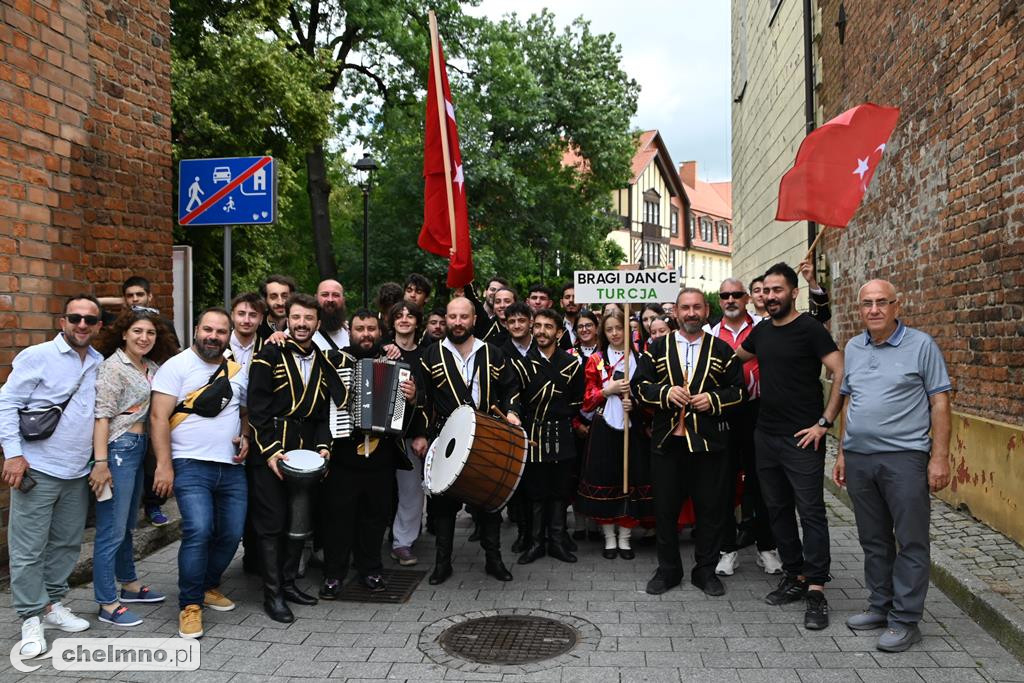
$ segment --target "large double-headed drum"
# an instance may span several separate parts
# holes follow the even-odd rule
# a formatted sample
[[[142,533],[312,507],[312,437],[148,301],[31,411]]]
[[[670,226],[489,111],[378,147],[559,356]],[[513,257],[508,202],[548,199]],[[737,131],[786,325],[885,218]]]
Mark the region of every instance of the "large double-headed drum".
[[[470,406],[462,406],[453,411],[427,453],[424,468],[424,482],[432,495],[446,494],[489,511],[498,510],[507,503],[519,483],[525,466],[527,450],[527,436],[522,428],[476,411]]]
[[[313,519],[312,508],[314,487],[322,478],[327,465],[326,461],[319,453],[310,450],[296,449],[285,453],[286,459],[278,460],[278,467],[283,477],[288,491],[290,510],[290,521],[288,537],[294,540],[304,540],[313,534]]]

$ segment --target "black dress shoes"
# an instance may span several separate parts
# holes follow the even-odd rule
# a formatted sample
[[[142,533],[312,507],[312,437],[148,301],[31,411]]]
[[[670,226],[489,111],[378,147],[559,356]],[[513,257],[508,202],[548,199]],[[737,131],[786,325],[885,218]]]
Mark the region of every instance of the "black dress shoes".
[[[283,586],[281,593],[283,597],[286,601],[301,605],[316,605],[318,601],[317,598],[302,591],[293,584]]]
[[[387,586],[381,575],[369,575],[360,578],[360,583],[367,589],[372,592],[381,592],[386,590]]]
[[[443,583],[452,575],[453,571],[452,567],[450,563],[440,563],[435,565],[434,569],[428,579],[428,583],[431,585],[438,585]]]
[[[646,586],[646,593],[653,595],[660,595],[677,586],[681,583],[682,573],[674,573],[659,568]]]
[[[602,556],[606,559],[614,559],[618,556],[618,552],[617,548],[605,548],[602,552]]]
[[[630,548],[618,548],[618,556],[625,560],[631,560],[635,559],[635,551]]]
[[[718,576],[713,573],[704,574],[700,573],[695,573],[691,575],[691,583],[696,587],[703,591],[707,596],[717,597],[725,594],[725,588]]]
[[[339,594],[341,590],[341,581],[325,581],[321,586],[318,592],[318,595],[321,600],[332,601],[337,600]]]
[[[284,597],[281,593],[272,595],[270,594],[265,594],[263,607],[268,617],[273,620],[280,623],[290,623],[294,622],[294,616],[285,602]]]
[[[485,573],[499,580],[505,582],[513,580],[513,576],[503,563],[500,557],[495,558],[493,557],[487,559],[485,566]]]

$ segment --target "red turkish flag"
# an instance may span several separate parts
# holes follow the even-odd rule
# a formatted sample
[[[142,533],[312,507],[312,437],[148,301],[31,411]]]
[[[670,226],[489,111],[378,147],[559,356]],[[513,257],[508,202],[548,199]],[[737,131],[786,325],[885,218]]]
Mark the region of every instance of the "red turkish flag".
[[[845,227],[860,204],[899,117],[899,109],[866,103],[844,112],[807,135],[801,144],[793,168],[784,175],[780,183],[776,221],[808,220],[829,226]]]
[[[450,259],[447,281],[449,288],[461,287],[471,282],[474,276],[462,160],[459,147],[459,140],[443,52],[439,39],[436,44],[437,55],[440,65],[440,86],[437,82],[436,72],[433,67],[435,55],[431,52],[431,66],[427,92],[424,161],[425,190],[423,223],[418,241],[419,246],[429,252]],[[443,94],[449,163],[452,175],[446,178],[443,140],[438,104],[438,92]],[[449,191],[454,209],[455,239],[455,255],[451,254],[452,243],[451,214],[449,207]]]

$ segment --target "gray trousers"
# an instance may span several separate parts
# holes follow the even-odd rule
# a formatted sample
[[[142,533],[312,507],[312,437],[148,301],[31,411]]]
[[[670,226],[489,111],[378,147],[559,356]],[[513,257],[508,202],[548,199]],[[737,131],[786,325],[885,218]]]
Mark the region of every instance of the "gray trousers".
[[[89,491],[87,477],[67,480],[58,478],[30,469],[30,473],[37,483],[28,493],[11,490],[8,535],[8,543],[12,605],[22,619],[42,614],[49,604],[60,601],[69,590],[68,579],[79,557],[87,513]]]
[[[929,582],[930,560],[929,522],[930,514],[930,498],[927,475],[928,453],[913,451],[866,454],[847,451],[845,455],[847,488],[853,503],[859,539],[865,555],[865,580],[869,593],[869,608],[875,612],[888,615],[890,624],[915,625],[921,620]]]

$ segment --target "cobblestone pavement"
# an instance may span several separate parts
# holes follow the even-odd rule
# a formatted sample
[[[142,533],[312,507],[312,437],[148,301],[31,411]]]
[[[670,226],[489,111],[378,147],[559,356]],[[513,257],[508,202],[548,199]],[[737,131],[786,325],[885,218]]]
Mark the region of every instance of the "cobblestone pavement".
[[[933,586],[922,626],[924,641],[903,654],[884,654],[873,649],[878,632],[854,633],[843,625],[844,617],[864,607],[861,555],[849,509],[827,493],[831,524],[833,581],[828,590],[833,624],[825,631],[809,632],[802,627],[802,606],[772,608],[762,600],[775,583],[754,565],[752,549],[743,550],[737,574],[726,579],[727,596],[709,599],[687,583],[663,596],[649,596],[642,590],[655,565],[653,548],[639,548],[636,561],[602,559],[599,545],[583,542],[580,562],[571,566],[546,558],[528,566],[512,566],[515,581],[502,584],[484,575],[480,547],[466,542],[468,519],[462,519],[456,546],[455,575],[443,586],[431,587],[424,580],[405,605],[331,603],[295,608],[298,620],[285,628],[262,615],[258,580],[243,575],[239,557],[229,570],[222,590],[240,604],[232,612],[206,612],[201,671],[184,674],[190,682],[307,679],[605,681],[769,681],[773,683],[943,681],[1024,681],[1024,667]],[[443,618],[466,613],[515,608],[549,611],[589,622],[595,644],[568,665],[547,667],[530,674],[469,672],[436,664],[420,648],[420,632]],[[176,633],[176,544],[139,563],[141,579],[170,594],[166,605],[138,608],[146,623],[137,629],[119,630],[95,623],[91,587],[74,588],[68,603],[77,613],[92,618],[93,628],[81,635],[141,637]],[[7,608],[0,611],[5,654],[16,643],[18,625],[14,612]],[[119,673],[120,680],[171,680],[171,674]],[[2,656],[0,679],[13,682],[21,677]],[[429,570],[432,545],[428,535],[416,550]],[[48,663],[31,677],[57,674]],[[511,527],[503,528],[504,548],[511,543]],[[684,558],[693,553],[689,541],[683,541]],[[4,608],[9,606],[10,592],[0,595]],[[315,571],[304,583],[312,587]]]

